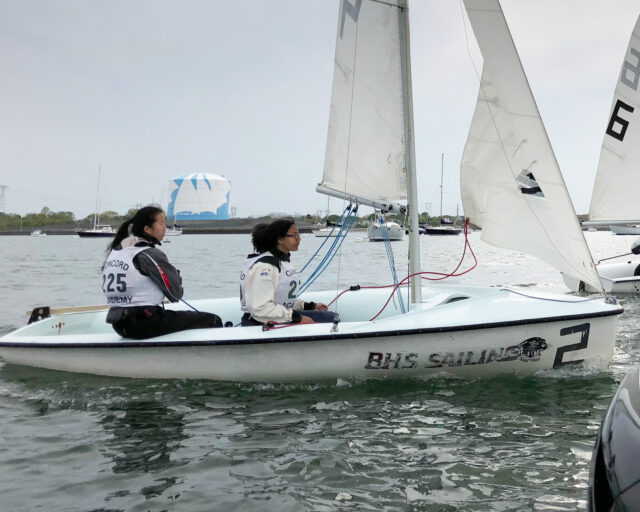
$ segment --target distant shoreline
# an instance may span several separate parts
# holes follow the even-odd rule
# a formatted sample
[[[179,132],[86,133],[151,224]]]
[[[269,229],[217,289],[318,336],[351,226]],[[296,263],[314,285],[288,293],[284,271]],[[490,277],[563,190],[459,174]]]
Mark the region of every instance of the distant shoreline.
[[[182,228],[182,235],[215,234],[250,234],[252,229],[250,226],[245,228],[230,228],[226,229],[218,228],[204,228],[200,229],[188,228]],[[46,229],[42,229],[42,233],[53,236],[64,235],[71,236],[76,234],[76,230]],[[0,231],[0,236],[31,236],[31,230],[24,231]],[[302,233],[312,233],[315,228],[307,227],[300,227],[299,230]],[[364,228],[352,228],[351,231],[364,231]]]

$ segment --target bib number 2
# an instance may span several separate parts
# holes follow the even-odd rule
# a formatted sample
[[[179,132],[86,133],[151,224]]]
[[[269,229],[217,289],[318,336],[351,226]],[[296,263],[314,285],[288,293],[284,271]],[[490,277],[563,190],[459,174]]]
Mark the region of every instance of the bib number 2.
[[[297,297],[297,291],[298,281],[294,280],[293,279],[290,283],[290,289],[288,294],[288,298],[291,299],[296,299]]]

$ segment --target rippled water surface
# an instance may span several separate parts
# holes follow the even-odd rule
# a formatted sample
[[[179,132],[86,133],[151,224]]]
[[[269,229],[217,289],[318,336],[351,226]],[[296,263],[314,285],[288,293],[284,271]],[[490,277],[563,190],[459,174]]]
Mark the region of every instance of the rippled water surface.
[[[365,510],[418,511],[585,510],[587,479],[591,450],[602,416],[622,377],[640,360],[639,298],[621,297],[625,312],[620,321],[614,362],[608,372],[596,374],[583,370],[551,372],[525,379],[511,376],[470,381],[445,379],[370,382],[344,381],[289,385],[242,384],[188,381],[118,379],[33,369],[0,363],[0,510],[130,511],[306,511]],[[0,237],[4,264],[0,272],[5,291],[1,298],[0,334],[25,324],[27,310],[37,305],[64,306],[101,303],[99,267],[104,256],[105,240],[86,240],[68,236]],[[182,273],[188,299],[235,294],[238,269],[249,247],[247,235],[194,235],[178,237],[162,247]],[[557,272],[534,259],[486,246],[475,232],[469,236],[480,266],[457,282],[566,291]],[[391,280],[383,245],[359,241],[359,233],[351,233],[332,269],[315,283],[318,289],[336,289],[352,284],[382,284]],[[462,249],[462,237],[422,237],[423,268],[441,272],[455,268]],[[604,233],[586,233],[595,259],[628,251],[632,239]],[[300,268],[322,240],[305,234],[300,252],[294,258]],[[399,274],[406,265],[406,248],[393,244]]]

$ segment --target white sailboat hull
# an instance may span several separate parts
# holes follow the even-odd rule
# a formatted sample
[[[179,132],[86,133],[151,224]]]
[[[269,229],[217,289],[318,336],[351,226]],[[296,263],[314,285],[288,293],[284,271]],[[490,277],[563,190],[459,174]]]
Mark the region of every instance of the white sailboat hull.
[[[339,226],[334,229],[330,227],[326,227],[328,228],[324,228],[318,229],[313,231],[314,236],[323,238],[330,237],[336,237],[343,236],[344,233]]]
[[[640,293],[640,258],[637,257],[618,262],[602,263],[596,266],[604,288],[607,293],[616,294],[633,294]],[[584,291],[594,293],[599,291],[579,280],[563,274],[563,279],[566,285],[573,291]]]
[[[334,331],[332,324],[299,325],[266,331],[259,327],[236,327],[189,330],[141,341],[121,339],[105,321],[105,311],[62,314],[39,321],[0,338],[0,355],[9,363],[64,371],[123,377],[142,378],[209,379],[226,381],[282,382],[335,380],[341,378],[373,379],[426,377],[445,374],[463,377],[479,377],[507,373],[528,374],[579,363],[596,370],[606,369],[612,356],[620,306],[600,300],[584,300],[571,296],[561,296],[562,302],[552,301],[545,295],[525,297],[508,290],[450,286],[437,286],[423,289],[424,301],[404,316],[388,309],[376,321],[368,321],[386,301],[388,292],[384,290],[362,290],[350,293],[340,299],[339,310],[342,320]],[[199,309],[218,313],[226,321],[239,322],[238,298],[204,300],[193,304]],[[330,301],[331,292],[322,292],[306,298]]]

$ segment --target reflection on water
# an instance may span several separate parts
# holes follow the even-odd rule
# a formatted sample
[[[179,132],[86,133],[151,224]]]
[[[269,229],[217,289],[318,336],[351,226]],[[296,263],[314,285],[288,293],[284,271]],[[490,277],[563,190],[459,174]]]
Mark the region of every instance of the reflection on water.
[[[105,454],[114,460],[113,472],[149,472],[186,464],[188,461],[172,458],[172,453],[178,449],[181,441],[187,437],[183,433],[185,413],[170,409],[157,401],[147,400],[133,400],[119,406],[111,405],[101,418],[100,423],[106,431],[114,435],[107,443]]]
[[[0,487],[9,504],[16,504],[28,493],[33,503],[59,510],[77,509],[78,499],[66,493],[78,485],[93,489],[85,510],[99,509],[98,503],[111,510],[231,510],[339,510],[343,507],[367,510],[531,510],[583,509],[591,445],[603,412],[617,384],[609,374],[524,379],[510,376],[472,381],[449,379],[365,382],[347,381],[331,385],[241,385],[196,381],[132,381],[27,369],[6,365],[0,369],[2,411],[15,410],[3,418],[4,432],[12,432],[2,463],[12,470],[8,482]],[[36,466],[42,475],[17,485],[17,478]],[[15,434],[25,427],[30,437]],[[47,465],[33,463],[43,457]],[[33,491],[41,486],[41,497]]]

